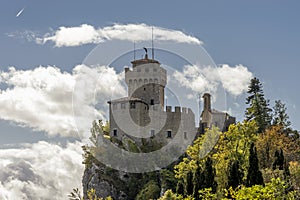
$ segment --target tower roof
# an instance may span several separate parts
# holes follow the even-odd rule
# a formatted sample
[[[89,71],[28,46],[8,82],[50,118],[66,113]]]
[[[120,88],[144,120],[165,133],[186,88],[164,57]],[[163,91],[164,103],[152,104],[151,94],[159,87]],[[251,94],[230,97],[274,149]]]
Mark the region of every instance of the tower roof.
[[[160,64],[157,60],[152,59],[148,59],[148,58],[146,55],[145,58],[137,60],[135,60],[131,62],[133,67],[135,67],[139,65],[151,63],[155,63]]]

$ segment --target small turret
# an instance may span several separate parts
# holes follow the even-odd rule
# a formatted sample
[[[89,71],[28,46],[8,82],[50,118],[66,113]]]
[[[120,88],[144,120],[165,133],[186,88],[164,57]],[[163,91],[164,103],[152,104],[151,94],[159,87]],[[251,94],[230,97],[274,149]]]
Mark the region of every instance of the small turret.
[[[211,111],[211,95],[209,93],[205,93],[203,96],[204,102],[204,110],[207,111]]]

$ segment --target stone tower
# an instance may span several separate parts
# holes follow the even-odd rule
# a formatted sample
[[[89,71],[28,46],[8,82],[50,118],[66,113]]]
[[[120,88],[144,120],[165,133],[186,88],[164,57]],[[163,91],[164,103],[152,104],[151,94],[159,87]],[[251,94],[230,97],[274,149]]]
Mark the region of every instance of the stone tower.
[[[164,90],[166,85],[167,79],[166,70],[161,67],[159,62],[153,59],[149,59],[146,52],[144,59],[136,60],[132,61],[132,70],[125,68],[125,80],[128,87],[128,97],[137,98],[143,100],[146,104],[151,105],[160,105],[163,109],[164,105]]]
[[[201,116],[200,125],[199,123],[200,130],[199,128],[201,134],[204,133],[206,128],[212,128],[212,126],[218,127],[220,131],[224,132],[227,131],[230,125],[235,123],[235,117],[230,116],[228,113],[219,111],[211,108],[211,96],[209,93],[205,93],[202,97],[204,101],[204,107]]]

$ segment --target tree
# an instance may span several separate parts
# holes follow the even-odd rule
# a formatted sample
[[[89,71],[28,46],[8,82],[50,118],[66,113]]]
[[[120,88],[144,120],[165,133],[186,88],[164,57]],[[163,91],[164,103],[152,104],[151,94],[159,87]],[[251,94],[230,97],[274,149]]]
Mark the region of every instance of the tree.
[[[160,189],[158,185],[155,181],[152,180],[150,181],[146,184],[145,185],[143,189],[139,192],[135,199],[138,200],[151,199],[155,199],[159,198],[160,194]]]
[[[199,200],[199,190],[202,189],[203,189],[204,183],[203,185],[204,180],[204,176],[200,166],[199,167],[199,163],[198,166],[194,174],[193,179],[193,198],[194,196],[195,200]]]
[[[176,191],[177,194],[183,195],[184,193],[184,185],[182,181],[181,180],[177,182]]]
[[[185,193],[186,197],[188,195],[192,195],[193,193],[193,188],[194,190],[193,185],[193,175],[192,171],[189,171],[186,176],[185,179]]]
[[[296,191],[292,191],[286,192],[287,187],[286,183],[278,178],[277,179],[273,179],[268,184],[267,182],[265,186],[260,185],[256,185],[249,187],[242,186],[240,189],[236,190],[229,189],[229,194],[228,196],[232,197],[232,196],[237,200],[254,199],[277,200],[288,199],[292,200],[293,199],[297,199],[298,195],[297,196]]]
[[[228,188],[228,185],[234,185],[235,181],[237,181],[236,185],[241,184],[246,177],[244,177],[245,173],[242,173],[247,170],[249,163],[248,165],[249,150],[252,142],[256,141],[257,135],[257,127],[255,121],[245,121],[242,123],[238,123],[234,125],[230,125],[229,130],[221,135],[219,140],[215,148],[217,153],[211,154],[214,162],[214,167],[216,170],[216,176],[218,193],[222,193],[224,188]],[[238,179],[234,178],[238,176]]]
[[[276,125],[280,126],[285,129],[289,128],[289,127],[291,124],[290,120],[289,122],[289,117],[286,112],[287,109],[284,103],[283,104],[280,100],[276,100],[275,102],[275,106],[273,108],[273,120],[272,125]]]
[[[217,183],[215,179],[216,174],[216,170],[213,166],[213,164],[212,160],[209,155],[206,159],[204,167],[204,182],[203,180],[204,185],[203,188],[211,188],[212,192],[216,192],[217,187]]]
[[[271,127],[261,134],[258,135],[256,142],[257,152],[260,164],[260,167],[263,169],[267,168],[272,169],[276,158],[275,153],[278,149],[282,149],[284,154],[285,159],[288,163],[291,161],[295,161],[300,159],[300,140],[295,138],[290,135],[285,134],[285,131],[279,126],[271,126]]]
[[[255,143],[252,143],[250,148],[249,163],[247,178],[246,182],[246,186],[251,187],[249,186],[258,185],[264,185],[263,178],[261,171],[259,169],[259,163],[257,155],[256,148],[254,144]]]
[[[275,156],[275,160],[273,164],[273,169],[274,171],[277,167],[279,170],[283,170],[284,168],[284,163],[285,159],[284,158],[283,151],[281,148],[280,151],[276,150],[275,153],[274,158]]]
[[[240,166],[240,162],[238,160],[234,160],[231,164],[229,169],[228,182],[228,188],[231,187],[235,189],[236,188],[240,185],[242,184],[242,182],[243,176],[244,176]]]
[[[258,78],[252,78],[249,87],[248,92],[247,92],[249,95],[246,100],[246,104],[249,104],[249,107],[247,108],[245,113],[247,122],[248,121],[255,120],[257,124],[259,133],[263,132],[265,129],[271,125],[271,119],[272,121],[271,112],[272,111],[269,107],[269,100],[266,100],[264,96],[263,87]]]

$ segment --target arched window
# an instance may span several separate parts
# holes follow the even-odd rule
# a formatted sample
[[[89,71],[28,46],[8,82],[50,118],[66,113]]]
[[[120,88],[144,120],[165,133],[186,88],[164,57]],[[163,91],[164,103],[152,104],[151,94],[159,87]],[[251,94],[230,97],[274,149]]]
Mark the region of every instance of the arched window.
[[[137,81],[138,80],[134,79],[134,87],[137,87]]]

